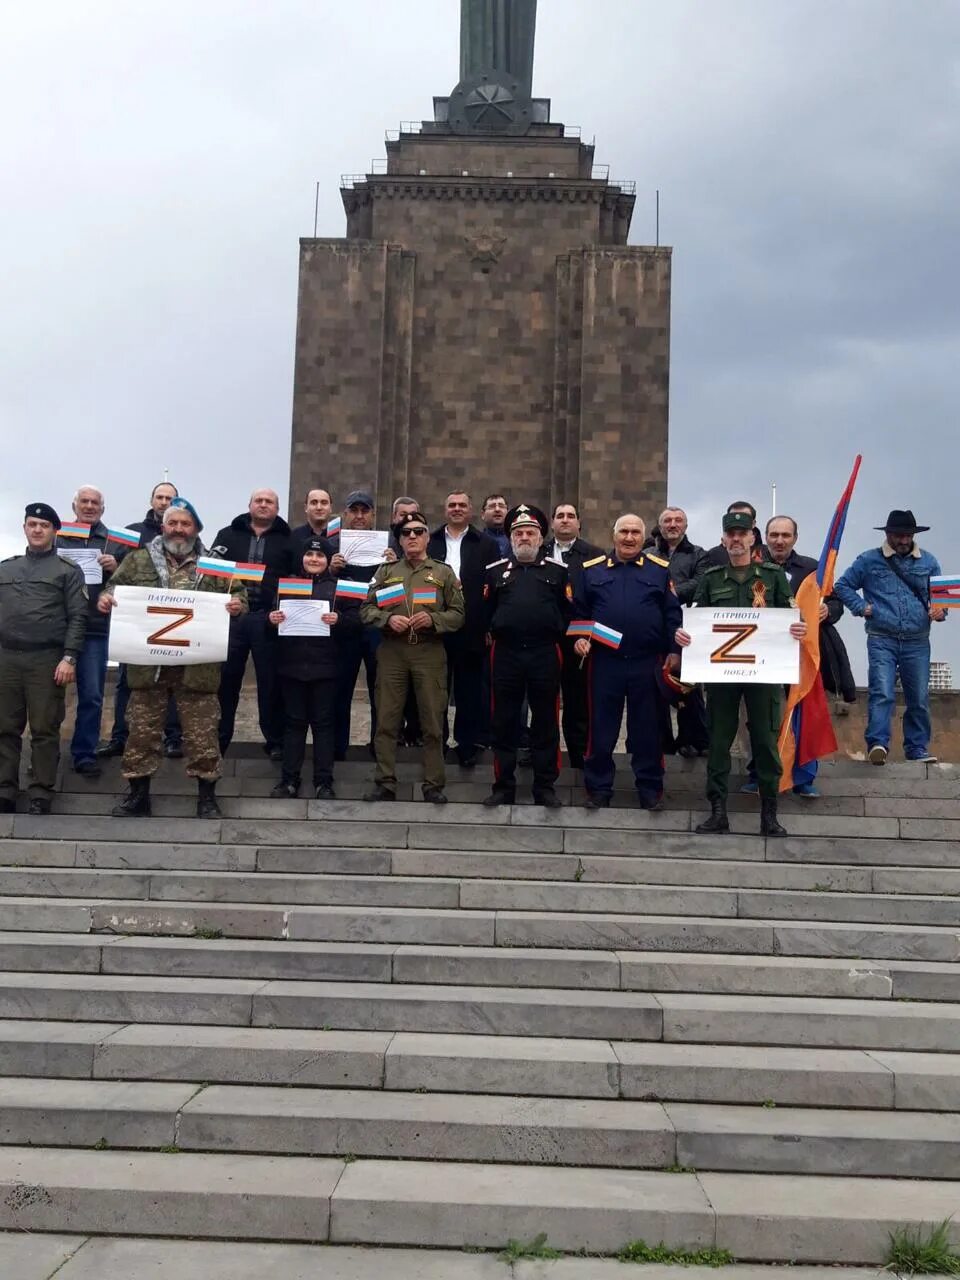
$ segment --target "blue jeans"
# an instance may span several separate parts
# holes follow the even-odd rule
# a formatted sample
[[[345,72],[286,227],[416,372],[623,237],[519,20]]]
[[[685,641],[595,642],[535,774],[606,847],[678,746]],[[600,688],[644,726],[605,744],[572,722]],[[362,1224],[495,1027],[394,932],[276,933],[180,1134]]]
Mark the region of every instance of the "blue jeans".
[[[335,752],[338,759],[344,758],[350,742],[351,714],[353,695],[361,664],[365,670],[371,713],[371,744],[375,737],[377,721],[375,692],[376,680],[376,656],[382,635],[376,627],[364,626],[359,637],[338,650],[338,684],[335,709]]]
[[[75,729],[71,743],[71,754],[74,766],[82,762],[95,761],[100,731],[107,663],[108,635],[103,635],[87,636],[76,665],[77,705]]]
[[[929,681],[930,649],[929,638],[915,639],[900,639],[890,636],[867,633],[868,670],[868,721],[865,736],[867,747],[879,745],[889,749],[892,718],[895,706],[895,677],[899,671],[906,707],[903,719],[903,737],[905,754],[908,759],[920,757],[927,752],[931,735],[931,725],[929,713]]]

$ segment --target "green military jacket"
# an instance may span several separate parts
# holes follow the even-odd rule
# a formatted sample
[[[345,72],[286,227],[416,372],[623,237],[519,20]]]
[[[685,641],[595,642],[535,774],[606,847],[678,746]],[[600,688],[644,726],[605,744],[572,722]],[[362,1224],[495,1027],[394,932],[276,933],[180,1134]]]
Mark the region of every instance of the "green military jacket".
[[[417,633],[420,642],[438,641],[443,634],[455,632],[463,627],[465,619],[465,609],[462,591],[456,576],[449,566],[428,557],[415,567],[402,557],[395,563],[380,566],[371,581],[367,599],[361,607],[361,618],[364,623],[381,629],[388,635],[387,626],[389,618],[394,613],[411,615],[421,610],[431,613],[434,628]],[[397,602],[381,608],[377,601],[376,591],[399,584],[403,584],[404,594]],[[433,602],[413,602],[415,590],[435,593]]]
[[[731,566],[715,566],[707,570],[699,580],[693,599],[695,605],[706,607],[753,608],[764,607],[795,607],[796,603],[783,569],[773,563],[753,563],[745,567],[748,574],[743,582],[736,581]]]
[[[87,593],[82,572],[76,565],[58,556],[55,549],[44,552],[28,552],[0,562],[0,647],[16,651],[50,650],[59,649],[57,660],[65,654],[77,658],[83,647],[87,624]]]
[[[228,594],[241,600],[245,612],[247,608],[247,596],[242,582],[236,580],[197,575],[196,556],[200,548],[180,565],[172,565],[168,558],[166,562],[169,573],[168,581],[163,583],[153,557],[150,545],[127,554],[104,589],[112,594],[117,586],[157,587],[164,586],[180,590],[193,590]],[[203,663],[183,666],[183,688],[197,692],[213,693],[219,689],[222,663]],[[127,664],[127,678],[131,689],[148,688],[153,684],[159,671],[158,667]]]

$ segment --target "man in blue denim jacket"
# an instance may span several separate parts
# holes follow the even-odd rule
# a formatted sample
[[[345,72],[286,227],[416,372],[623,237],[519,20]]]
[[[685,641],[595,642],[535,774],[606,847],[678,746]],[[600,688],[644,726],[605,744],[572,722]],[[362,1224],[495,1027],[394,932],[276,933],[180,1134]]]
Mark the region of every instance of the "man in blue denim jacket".
[[[930,527],[918,526],[911,510],[893,510],[882,529],[886,536],[881,547],[863,552],[835,584],[835,593],[852,614],[865,618],[868,656],[868,719],[865,737],[870,762],[882,766],[887,758],[895,696],[895,677],[899,670],[906,706],[903,721],[905,758],[922,762],[937,761],[928,751],[931,734],[929,707],[930,623],[944,621],[946,610],[930,605],[930,577],[942,574],[938,559],[917,547],[914,536]]]

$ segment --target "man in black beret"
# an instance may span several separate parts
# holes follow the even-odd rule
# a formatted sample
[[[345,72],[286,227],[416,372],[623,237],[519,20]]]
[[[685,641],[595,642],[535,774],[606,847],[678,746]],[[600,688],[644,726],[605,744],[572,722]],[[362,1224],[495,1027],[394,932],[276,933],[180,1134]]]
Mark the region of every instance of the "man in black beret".
[[[488,807],[515,802],[517,753],[520,739],[522,701],[527,698],[531,714],[530,745],[533,762],[533,794],[535,802],[553,809],[561,804],[554,788],[559,770],[559,739],[558,705],[562,663],[560,645],[572,615],[572,589],[566,567],[544,556],[543,543],[549,527],[545,514],[537,508],[523,503],[506,514],[505,527],[511,542],[511,556],[488,566],[484,591],[487,630],[491,637],[492,741],[495,765],[493,793],[482,803]]]
[[[18,790],[22,735],[30,720],[32,772],[29,809],[32,814],[47,814],[50,810],[59,757],[59,735],[65,709],[65,686],[74,681],[77,658],[83,648],[87,616],[87,594],[81,569],[56,555],[54,544],[61,523],[57,512],[47,503],[27,504],[23,529],[27,540],[26,553],[0,562],[0,812],[13,812]]]

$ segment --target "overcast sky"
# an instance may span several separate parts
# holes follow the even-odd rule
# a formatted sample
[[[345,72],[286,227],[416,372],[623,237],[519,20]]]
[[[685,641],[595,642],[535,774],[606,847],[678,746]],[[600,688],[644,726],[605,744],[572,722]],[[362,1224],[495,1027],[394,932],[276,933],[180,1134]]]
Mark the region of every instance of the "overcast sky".
[[[365,171],[383,152],[383,130],[430,115],[433,94],[447,94],[458,78],[458,0],[83,0],[7,5],[0,59],[0,154],[4,191],[0,221],[0,420],[4,449],[0,551],[19,549],[23,503],[43,498],[67,514],[73,489],[88,481],[105,490],[110,521],[140,519],[163,467],[198,507],[210,533],[244,507],[250,488],[268,483],[286,500],[299,236],[312,233],[315,180],[320,181],[319,234],[344,234],[339,175]],[[913,507],[947,573],[960,571],[956,509],[960,383],[960,3],[944,0],[540,0],[533,90],[552,99],[554,119],[579,125],[613,175],[638,181],[631,243],[653,242],[655,188],[661,189],[661,241],[674,246],[670,496],[689,510],[694,540],[715,543],[720,511],[733,496],[751,498],[766,516],[775,480],[779,507],[799,519],[802,551],[815,555],[856,451],[865,457],[840,563],[880,538],[872,530],[892,507]],[[935,631],[934,656],[950,659],[960,677],[960,615]],[[844,630],[861,673],[859,624]],[[352,478],[332,478],[341,495]]]

